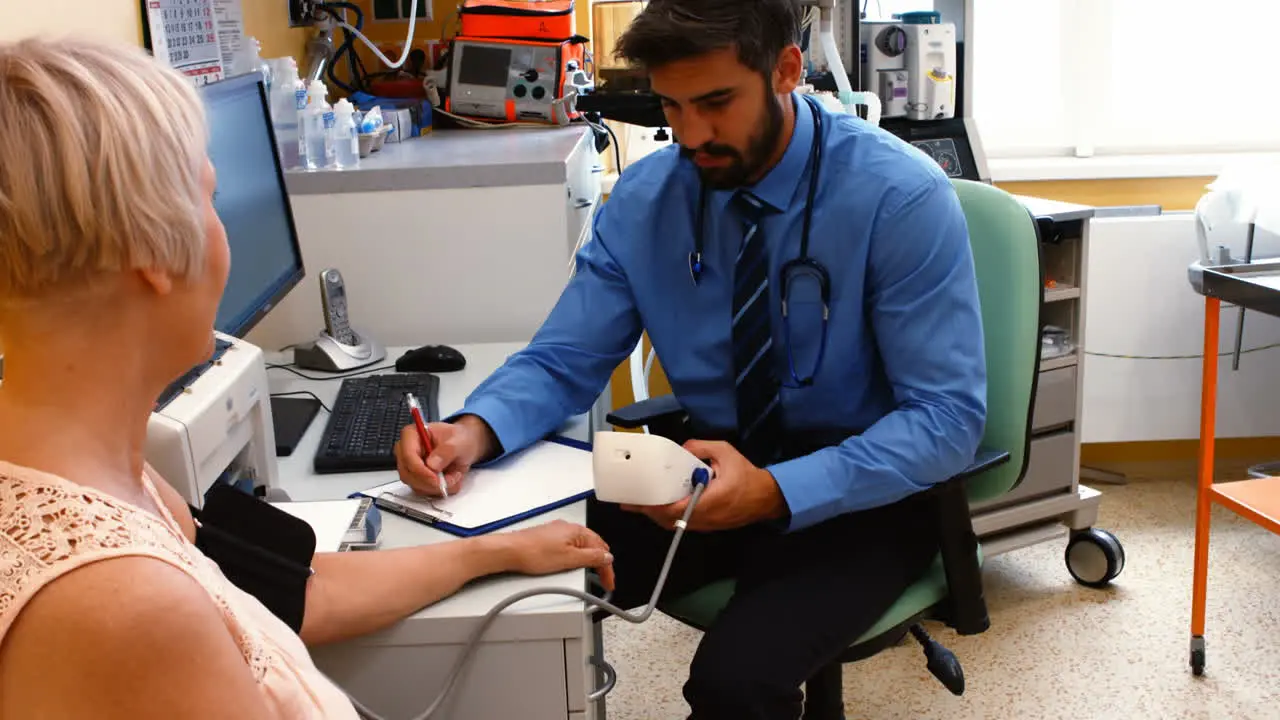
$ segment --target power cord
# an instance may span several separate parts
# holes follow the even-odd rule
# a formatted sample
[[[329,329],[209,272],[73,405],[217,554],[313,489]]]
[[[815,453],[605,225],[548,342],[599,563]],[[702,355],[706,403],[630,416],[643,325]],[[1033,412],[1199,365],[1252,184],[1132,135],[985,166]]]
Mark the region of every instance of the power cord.
[[[301,372],[294,368],[292,363],[286,364],[281,364],[267,363],[267,369],[277,369],[284,370],[304,379],[314,381],[323,381],[338,380],[395,368],[394,364],[384,365],[360,369],[343,373],[336,373],[324,376],[318,376],[308,375]]]
[[[332,413],[331,409],[313,392],[303,390],[301,391],[292,391],[277,393],[273,393],[269,396],[273,398],[279,397],[281,398],[303,396],[307,396],[315,400],[324,411]]]
[[[1087,356],[1134,360],[1180,360],[1203,359],[1204,353],[1181,355],[1167,355],[1161,356],[1116,354],[1088,351],[1084,351]],[[1263,351],[1280,347],[1280,343],[1273,343],[1265,345],[1240,350],[1242,355]],[[1234,351],[1224,351],[1217,354],[1221,357],[1234,355]]]
[[[583,591],[554,588],[529,590],[514,594],[497,604],[485,615],[468,640],[461,656],[450,673],[441,692],[427,709],[413,720],[430,720],[443,705],[478,646],[481,638],[486,630],[503,610],[520,601],[539,595],[559,595],[581,600],[589,605],[606,611],[631,623],[640,624],[647,620],[655,609],[688,522],[710,478],[706,470],[698,468],[693,475],[694,488],[687,507],[681,519],[676,522],[674,535],[648,604],[639,613],[631,613],[617,607],[604,598],[600,598]],[[384,720],[353,697],[348,696],[358,714],[366,720]]]
[[[402,67],[408,58],[412,48],[412,43],[415,32],[417,15],[416,11],[420,0],[410,0],[408,24],[408,36],[403,48],[400,59],[394,62],[388,59],[360,30],[334,15],[337,25],[352,33],[370,49],[376,58],[393,70]]]

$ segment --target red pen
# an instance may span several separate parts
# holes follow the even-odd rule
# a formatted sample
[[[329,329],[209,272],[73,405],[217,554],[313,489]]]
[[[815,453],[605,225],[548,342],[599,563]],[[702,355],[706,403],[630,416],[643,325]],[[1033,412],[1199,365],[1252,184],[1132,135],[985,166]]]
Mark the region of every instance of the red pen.
[[[405,399],[428,458],[433,451],[433,442],[419,403],[416,397],[411,393],[405,393]],[[436,473],[442,497],[447,498],[448,494],[447,485],[443,473]]]

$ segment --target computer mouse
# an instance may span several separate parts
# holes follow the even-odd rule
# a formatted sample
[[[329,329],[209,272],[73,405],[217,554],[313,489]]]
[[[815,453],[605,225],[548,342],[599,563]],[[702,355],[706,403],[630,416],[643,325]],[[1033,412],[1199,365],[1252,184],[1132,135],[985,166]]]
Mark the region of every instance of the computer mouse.
[[[466,364],[465,357],[457,350],[451,347],[443,345],[427,345],[406,352],[398,358],[395,364],[395,369],[399,372],[425,372],[429,373],[461,371]]]

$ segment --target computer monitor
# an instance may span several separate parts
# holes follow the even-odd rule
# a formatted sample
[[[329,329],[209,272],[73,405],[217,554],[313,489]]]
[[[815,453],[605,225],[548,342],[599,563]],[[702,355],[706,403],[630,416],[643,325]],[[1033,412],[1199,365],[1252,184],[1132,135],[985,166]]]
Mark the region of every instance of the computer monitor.
[[[214,206],[226,230],[232,261],[228,281],[216,315],[215,330],[240,339],[255,327],[278,302],[303,279],[305,271],[281,163],[278,157],[266,90],[257,73],[238,76],[202,86],[200,90],[206,106],[211,137],[208,151],[218,177]]]

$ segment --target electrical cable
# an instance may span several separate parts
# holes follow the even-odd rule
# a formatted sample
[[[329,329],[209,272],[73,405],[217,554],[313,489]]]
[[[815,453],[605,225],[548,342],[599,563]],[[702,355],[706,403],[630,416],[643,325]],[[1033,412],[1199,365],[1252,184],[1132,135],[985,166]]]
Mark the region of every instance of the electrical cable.
[[[600,598],[583,591],[554,588],[533,589],[514,594],[495,605],[482,619],[468,640],[459,659],[451,671],[442,690],[429,707],[413,720],[429,720],[443,705],[478,646],[481,638],[489,626],[504,609],[520,601],[539,595],[559,595],[577,599],[634,624],[643,623],[654,612],[688,522],[709,480],[707,472],[699,468],[694,475],[694,489],[682,518],[675,523],[674,535],[648,604],[639,613],[631,613],[617,607],[604,598]],[[366,720],[382,720],[382,718],[354,698],[348,695],[358,714]]]
[[[584,121],[592,128],[606,132],[610,138],[614,153],[616,172],[620,175],[624,169],[621,156],[618,139],[613,129],[603,119],[599,124],[587,119]]]
[[[337,380],[386,370],[394,368],[394,364],[387,364],[323,376],[316,376],[304,374],[293,367],[294,363],[269,363],[265,365],[268,370],[273,369],[285,370],[301,378],[312,381],[324,381]]]
[[[415,30],[417,16],[416,11],[420,0],[411,0],[409,15],[408,37],[404,45],[400,59],[394,63],[389,59],[358,29],[335,16],[338,25],[354,33],[356,37],[364,43],[381,62],[391,69],[398,69],[403,66],[410,53]]]
[[[357,70],[360,63],[359,56],[354,47],[354,35],[351,30],[344,28],[344,39],[330,59],[327,70],[328,79],[341,89],[349,93],[353,93],[364,88],[364,76]],[[345,22],[345,18],[338,10],[352,11],[356,18],[355,27],[357,32],[363,29],[364,11],[359,6],[344,0],[331,0],[317,5],[317,9],[326,12],[340,25]],[[337,77],[335,69],[344,54],[348,55],[348,67],[354,87],[343,82]]]
[[[300,390],[302,391],[292,391],[269,394],[273,398],[280,397],[282,398],[287,397],[308,396],[313,399],[327,412],[332,412],[330,408],[314,393],[310,391]]]
[[[1166,355],[1162,356],[1148,355],[1131,355],[1084,351],[1087,356],[1135,360],[1178,360],[1203,359],[1204,353],[1182,355]],[[1263,351],[1280,347],[1280,342],[1241,350],[1241,355]],[[1218,357],[1222,357],[1234,355],[1234,351],[1230,350],[1218,353]]]

